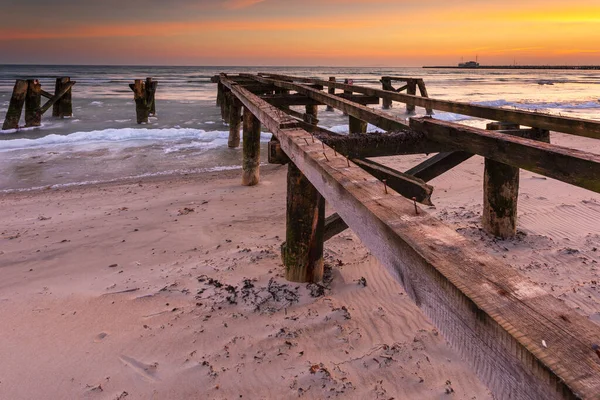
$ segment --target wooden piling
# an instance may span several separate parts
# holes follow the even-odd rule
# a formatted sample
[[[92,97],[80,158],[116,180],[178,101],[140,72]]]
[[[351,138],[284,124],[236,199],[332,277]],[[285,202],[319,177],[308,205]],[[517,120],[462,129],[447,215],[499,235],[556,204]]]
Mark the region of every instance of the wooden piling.
[[[316,105],[306,105],[305,107],[305,111],[306,119],[305,117],[306,122],[307,122],[313,125],[317,125],[318,119],[318,106]]]
[[[383,90],[393,91],[394,89],[391,83],[391,79],[387,78],[382,78],[381,81]],[[392,108],[392,100],[388,98],[383,98],[382,101],[382,108],[384,109],[388,109]]]
[[[240,136],[241,114],[241,103],[236,99],[231,96],[228,100],[231,103],[227,109],[229,113],[228,120],[229,125],[229,129],[228,148],[238,148],[240,144]]]
[[[3,130],[16,129],[19,127],[19,122],[24,104],[28,88],[28,82],[25,80],[17,80],[13,89],[13,90],[9,105],[2,128]]]
[[[418,87],[421,95],[421,97],[429,98],[427,90],[424,82],[423,79],[418,79],[417,82]],[[426,111],[427,115],[433,115],[433,110],[429,105],[427,108],[426,106]]]
[[[344,84],[350,85],[352,84],[352,80],[348,79],[344,79]],[[344,90],[343,94],[352,95],[353,92],[352,91]],[[344,115],[348,115],[345,111],[343,114]]]
[[[244,108],[243,117],[243,162],[242,185],[247,186],[253,186],[258,184],[260,172],[259,168],[260,162],[260,145],[261,123],[250,111]]]
[[[27,80],[28,86],[25,101],[25,126],[28,127],[41,126],[41,115],[40,111],[41,101],[41,85],[37,79]]]
[[[294,163],[290,162],[288,166],[287,191],[286,240],[282,247],[282,258],[286,271],[285,276],[287,280],[294,282],[318,282],[322,280],[323,274],[323,255],[325,208],[325,200]]]
[[[52,116],[61,118],[68,117],[72,117],[72,92],[70,87],[61,98],[54,103],[53,107]],[[69,85],[71,81],[69,77],[62,77],[56,79],[55,90],[55,95],[60,93],[65,87]]]
[[[152,114],[154,117],[156,114],[155,95],[158,83],[157,81],[153,81],[152,77],[147,77],[145,85],[146,95],[146,103],[149,110],[149,114]]]
[[[517,210],[519,183],[519,168],[502,163],[486,158],[484,172],[484,186],[483,191],[484,197],[483,201],[484,205],[482,219],[482,225],[485,231],[490,234],[504,239],[516,236],[517,218]],[[519,129],[519,125],[510,123],[492,122],[487,125],[487,130],[498,130]]]
[[[329,87],[328,90],[328,94],[335,95],[335,87]],[[334,109],[333,107],[328,105],[326,109],[326,111],[330,111],[328,112],[334,111]],[[329,77],[329,82],[336,82],[336,78],[334,77]]]
[[[223,84],[222,84],[219,79],[217,86],[217,91],[216,104],[219,108],[220,107],[222,106],[223,96]]]
[[[416,94],[417,83],[415,79],[409,79],[407,82],[407,94],[415,96]],[[416,108],[414,104],[408,104],[407,102],[406,107],[406,112],[409,114],[414,114]]]
[[[367,122],[361,120],[355,117],[351,116],[349,116],[349,133],[352,134],[363,134],[367,132]]]
[[[136,115],[138,124],[144,123],[148,123],[149,109],[147,103],[145,83],[140,79],[136,79],[134,84],[130,86],[134,93],[134,98],[136,105]]]

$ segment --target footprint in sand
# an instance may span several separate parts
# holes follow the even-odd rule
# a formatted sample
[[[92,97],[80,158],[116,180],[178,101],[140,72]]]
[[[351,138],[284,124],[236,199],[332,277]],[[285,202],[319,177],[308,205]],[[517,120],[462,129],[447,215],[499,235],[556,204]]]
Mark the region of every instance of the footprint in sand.
[[[94,338],[94,342],[97,343],[99,343],[103,341],[108,335],[109,334],[105,332],[101,332]]]
[[[131,357],[122,354],[119,358],[125,365],[129,367],[140,376],[144,379],[148,381],[153,382],[160,380],[155,376],[158,368],[158,363],[146,364],[142,362]]]

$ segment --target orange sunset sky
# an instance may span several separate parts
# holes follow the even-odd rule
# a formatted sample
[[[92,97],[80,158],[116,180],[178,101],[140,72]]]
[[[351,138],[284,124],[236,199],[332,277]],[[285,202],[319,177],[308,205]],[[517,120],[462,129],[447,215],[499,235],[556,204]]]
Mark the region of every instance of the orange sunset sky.
[[[231,65],[414,66],[437,64],[452,64],[477,57],[484,64],[600,64],[600,0],[349,0],[95,0],[0,0],[0,63],[66,64],[191,65]]]

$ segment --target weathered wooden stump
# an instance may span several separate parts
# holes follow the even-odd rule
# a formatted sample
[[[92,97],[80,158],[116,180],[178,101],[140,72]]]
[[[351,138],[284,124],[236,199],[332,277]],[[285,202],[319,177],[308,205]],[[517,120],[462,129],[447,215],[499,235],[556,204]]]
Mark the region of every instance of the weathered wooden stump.
[[[219,81],[218,80],[217,91],[216,104],[219,108],[220,107],[222,106],[223,96],[223,89],[224,85]]]
[[[155,95],[158,83],[157,81],[153,81],[152,77],[147,77],[145,85],[146,95],[146,99],[147,107],[149,108],[149,112],[152,116],[156,116],[156,108]]]
[[[519,168],[485,158],[483,199],[484,205],[482,219],[482,226],[486,232],[493,235],[504,239],[516,236],[517,218],[517,210],[519,183]],[[500,130],[519,129],[519,125],[510,123],[492,122],[487,125],[487,130]]]
[[[349,133],[352,134],[363,134],[367,132],[367,122],[361,120],[355,117],[351,116],[349,116]]]
[[[289,158],[281,148],[281,145],[278,139],[273,135],[268,144],[268,163],[273,164],[284,165],[290,162]]]
[[[68,117],[72,117],[72,91],[70,87],[68,89],[62,97],[54,103],[53,108],[52,116],[61,118]],[[62,77],[56,79],[55,90],[55,95],[60,93],[68,86],[70,86],[70,77]]]
[[[144,82],[140,79],[136,79],[134,84],[130,86],[134,93],[134,98],[136,105],[136,113],[137,123],[139,124],[148,122],[149,113],[149,109],[147,101],[145,86]]]
[[[328,90],[328,94],[335,95],[335,87],[329,87]],[[334,109],[332,106],[327,106],[325,110],[330,112],[335,110]],[[336,78],[334,77],[329,77],[329,81],[332,82],[336,82]]]
[[[24,105],[27,92],[28,88],[28,81],[24,80],[17,80],[13,89],[13,90],[9,105],[2,128],[4,130],[14,129],[18,129],[22,111]]]
[[[344,84],[351,85],[353,84],[353,80],[349,79],[344,79]],[[348,95],[352,95],[353,92],[352,91],[344,90],[343,93]],[[343,115],[349,115],[345,112],[343,112]]]
[[[37,79],[27,80],[28,86],[25,101],[25,126],[30,127],[41,126],[41,115],[40,111],[41,101],[41,85]]]
[[[242,106],[238,99],[235,99],[230,92],[227,100],[231,103],[227,109],[229,113],[228,119],[229,127],[228,148],[235,148],[239,147],[240,143],[240,131]]]
[[[288,163],[287,192],[286,241],[282,246],[282,259],[286,270],[285,279],[294,282],[320,282],[323,277],[323,254],[325,210],[325,200],[293,162]]]
[[[247,186],[253,186],[259,183],[259,179],[260,171],[259,167],[260,163],[260,145],[261,123],[250,111],[244,108],[243,119],[243,162],[242,185]]]
[[[305,108],[305,122],[307,122],[313,125],[317,125],[318,121],[318,106],[316,105],[306,105]]]
[[[383,90],[394,91],[394,89],[391,83],[391,80],[387,78],[382,78],[381,81]],[[392,100],[386,98],[382,98],[382,108],[384,109],[388,109],[392,108]]]
[[[416,94],[417,83],[415,79],[409,79],[407,82],[407,94],[415,96]],[[413,104],[408,104],[407,102],[406,107],[406,112],[409,114],[414,114],[417,107]]]

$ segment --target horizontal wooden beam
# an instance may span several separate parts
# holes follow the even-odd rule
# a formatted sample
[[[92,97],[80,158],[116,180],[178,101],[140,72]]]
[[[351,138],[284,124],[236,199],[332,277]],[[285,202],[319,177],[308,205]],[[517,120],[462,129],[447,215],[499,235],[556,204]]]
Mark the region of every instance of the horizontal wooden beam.
[[[400,132],[386,133],[372,133],[349,135],[328,135],[324,133],[317,133],[317,137],[339,153],[352,158],[358,158],[381,157],[385,156],[430,153],[435,153],[449,149],[453,149],[453,146],[443,145],[427,139],[420,134],[409,130],[405,130]]]
[[[600,392],[600,366],[594,345],[600,336],[600,327],[574,311],[502,261],[475,249],[469,240],[420,209],[417,215],[413,203],[391,190],[385,194],[381,182],[342,157],[335,157],[332,150],[317,140],[314,144],[309,133],[299,128],[282,129],[280,111],[246,90],[223,80],[233,93],[280,141],[281,147],[298,168],[337,211],[372,253],[404,287],[407,293],[498,398],[529,399],[595,398]]]
[[[455,167],[473,156],[474,154],[461,151],[456,151],[454,152],[442,152],[435,155],[422,162],[416,166],[404,172],[421,179],[427,182]]]
[[[267,94],[260,97],[276,106],[290,106],[313,105],[323,105],[325,104],[306,96],[299,94]],[[375,96],[355,95],[339,94],[337,96],[359,104],[379,104],[379,98]]]
[[[378,89],[345,84],[337,82],[331,82],[318,79],[269,74],[258,74],[275,78],[283,78],[297,82],[316,83],[335,88],[379,97],[427,108],[496,121],[504,121],[511,122],[526,126],[539,128],[591,138],[600,138],[600,122],[577,118],[558,116],[535,112],[506,109],[495,107],[477,105],[469,103],[439,100]]]
[[[430,140],[461,149],[470,153],[474,153],[499,162],[517,167],[600,193],[600,155],[541,142],[535,140],[508,135],[429,118],[412,118],[410,122],[411,128],[422,133]]]

